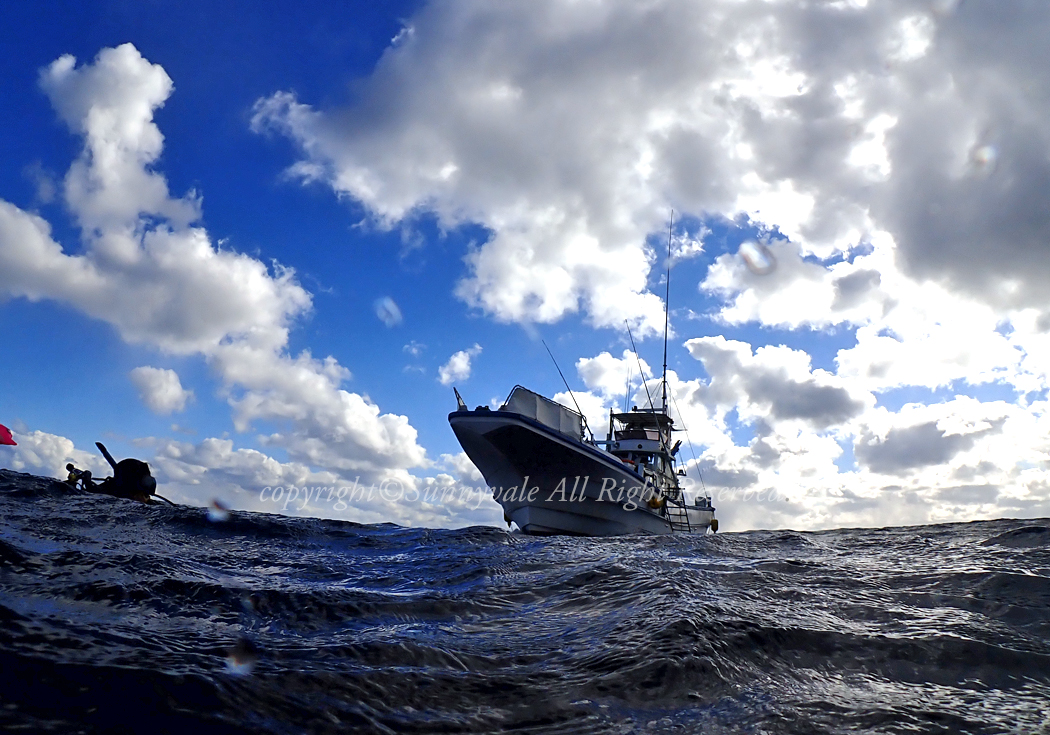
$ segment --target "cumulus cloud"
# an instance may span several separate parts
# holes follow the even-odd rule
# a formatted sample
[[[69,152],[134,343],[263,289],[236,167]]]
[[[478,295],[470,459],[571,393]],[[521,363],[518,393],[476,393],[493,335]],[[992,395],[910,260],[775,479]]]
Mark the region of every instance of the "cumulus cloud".
[[[472,359],[482,353],[481,345],[476,344],[471,348],[454,353],[445,364],[439,368],[439,383],[448,386],[457,381],[465,381],[470,377],[472,366]]]
[[[877,440],[862,436],[855,449],[856,457],[873,471],[892,474],[924,466],[943,464],[952,459],[958,452],[972,447],[982,432],[967,434],[948,434],[931,421],[913,426],[892,429],[883,439]]]
[[[199,498],[195,488],[203,488],[212,498],[218,497],[234,508],[275,511],[258,498],[263,487],[316,485],[337,486],[343,484],[338,475],[330,472],[314,472],[306,465],[295,462],[282,463],[260,451],[249,449],[235,449],[233,441],[228,439],[208,438],[196,444],[166,439],[148,442],[154,450],[153,464],[158,477],[165,487],[165,495],[174,500],[204,502],[211,498]],[[292,511],[301,513],[308,506],[305,496],[301,503],[291,502]],[[287,512],[288,509],[278,507],[276,511]]]
[[[862,413],[875,400],[869,395],[852,390],[845,382],[824,370],[811,370],[809,354],[784,347],[763,347],[753,352],[750,345],[719,336],[693,339],[684,343],[693,357],[702,362],[711,379],[707,387],[708,400],[722,410],[737,409],[743,418],[777,421],[804,421],[816,428],[822,429],[846,422]]]
[[[591,433],[597,435],[608,425],[608,418],[609,410],[605,400],[601,397],[593,394],[588,391],[573,391],[570,395],[568,391],[555,393],[550,399],[578,413],[582,413]],[[590,436],[585,429],[584,434]]]
[[[643,378],[650,379],[654,376],[647,362],[637,357],[633,351],[624,350],[621,357],[617,358],[608,352],[603,352],[592,358],[580,358],[576,364],[577,372],[589,390],[596,391],[607,400],[617,396],[622,396],[632,393],[634,386],[641,384]]]
[[[699,470],[726,524],[748,527],[786,527],[807,528],[852,525],[892,525],[965,520],[978,516],[1029,515],[1047,507],[1046,481],[1050,435],[1046,401],[1039,401],[1026,406],[961,396],[937,404],[909,403],[897,410],[873,404],[855,384],[859,381],[839,379],[860,401],[860,410],[841,423],[777,418],[775,406],[766,400],[755,403],[748,389],[756,377],[788,355],[765,355],[766,365],[749,365],[743,358],[758,356],[763,351],[715,343],[711,345],[724,361],[728,351],[733,369],[717,370],[708,382],[671,380],[680,413],[688,418],[690,432],[702,451],[698,462],[686,462]],[[740,371],[740,376],[727,387],[723,379]],[[800,370],[794,380],[806,381]]]
[[[111,468],[97,452],[87,452],[76,448],[72,440],[65,437],[37,430],[18,432],[18,446],[3,448],[10,458],[4,462],[11,468],[18,471],[64,479],[68,474],[65,469],[66,463],[73,463],[80,469],[91,470],[95,476],[103,476],[111,472]]]
[[[731,488],[736,489],[749,487],[758,481],[758,473],[745,469],[734,469],[721,466],[711,458],[707,458],[696,465],[705,484],[715,488]]]
[[[382,523],[395,519],[404,525],[456,527],[498,522],[502,513],[466,455],[442,456],[442,464],[454,474],[439,472],[434,477],[388,476],[380,480],[362,474],[347,476],[344,472],[317,471],[300,462],[282,462],[258,450],[236,448],[230,439],[209,438],[195,444],[166,439],[146,441],[154,450],[153,464],[166,496],[177,501],[200,502],[202,492],[234,509],[304,516],[318,516],[343,519],[361,523]]]
[[[200,217],[199,202],[191,195],[181,199],[170,198],[165,177],[149,169],[163,150],[163,137],[152,120],[154,112],[173,92],[173,82],[160,65],[148,63],[130,43],[101,51],[92,65],[77,67],[74,56],[65,54],[40,72],[40,83],[59,115],[72,131],[85,137],[85,147],[68,172],[65,182],[67,201],[85,229],[102,232],[123,230],[143,213],[155,214],[171,220],[178,226],[184,226]],[[115,248],[128,247],[130,242],[113,243]]]
[[[126,340],[150,345],[175,354],[200,354],[217,370],[239,431],[248,431],[256,420],[275,421],[281,430],[266,437],[267,444],[282,447],[293,461],[326,472],[360,474],[368,480],[408,477],[407,469],[427,464],[425,453],[406,417],[383,413],[366,397],[341,389],[351,374],[332,357],[316,359],[307,351],[294,356],[287,351],[289,330],[312,309],[311,296],[299,285],[291,269],[217,247],[199,225],[201,199],[193,192],[177,199],[170,194],[165,177],[154,168],[163,148],[163,138],[152,116],[173,91],[172,81],[161,67],[144,59],[132,44],[102,50],[93,63],[78,67],[72,56],[63,56],[41,71],[40,83],[62,120],[85,141],[83,148],[64,179],[63,191],[66,204],[81,226],[83,253],[69,254],[52,238],[50,225],[42,218],[0,200],[0,295],[60,301],[115,326]],[[187,396],[174,373],[139,367],[132,375],[150,408],[163,412],[179,409]]]
[[[177,373],[173,370],[156,368],[149,366],[141,366],[130,371],[129,376],[139,392],[140,398],[150,410],[159,415],[167,415],[184,410],[186,405],[194,396],[193,391],[184,389]]]
[[[1024,365],[1026,353],[1038,349],[1041,341],[1032,321],[1033,310],[1006,313],[935,283],[916,281],[898,268],[896,247],[888,237],[875,237],[851,259],[824,265],[805,257],[798,244],[782,240],[771,244],[780,265],[774,274],[758,277],[733,255],[720,256],[710,268],[702,288],[725,299],[718,317],[733,325],[755,322],[784,329],[822,329],[844,325],[856,330],[856,344],[839,352],[836,358],[839,375],[876,392],[908,385],[936,388],[962,379],[973,385],[1007,380],[1028,385],[1044,381],[1045,372],[1036,360]],[[1012,325],[1012,330],[1003,329],[1004,322]]]
[[[829,3],[660,0],[645,5],[556,1],[492,3],[429,3],[409,21],[412,31],[389,49],[349,110],[319,110],[283,91],[257,102],[254,128],[276,130],[298,142],[303,155],[290,172],[360,200],[383,221],[396,221],[426,207],[448,223],[479,221],[492,231],[491,239],[471,253],[459,295],[504,320],[550,321],[582,308],[596,325],[616,325],[624,316],[658,328],[660,306],[644,280],[654,260],[644,244],[671,206],[690,213],[747,214],[823,255],[846,249],[868,232],[885,231],[898,245],[902,268],[919,279],[935,279],[992,303],[1046,307],[1050,265],[1039,254],[1050,232],[1050,219],[1040,195],[1050,168],[1050,101],[1043,34],[1050,22],[1050,10],[1032,5],[1008,18],[981,4],[962,4],[948,12],[935,2]],[[842,282],[838,308],[846,308],[864,279]]]
[[[908,404],[895,414],[881,409],[866,417],[864,428],[857,434],[853,452],[860,463],[873,472],[894,475],[905,475],[927,467],[950,468],[957,455],[975,447],[979,441],[990,439],[1002,431],[1007,421],[1017,410],[1002,402],[983,403],[972,399],[959,397],[949,403],[925,406],[918,404]]]
[[[454,455],[442,455],[441,459],[444,464],[453,474],[459,482],[466,484],[483,484],[484,480],[481,473],[466,454],[464,451]]]
[[[210,352],[228,337],[244,338],[261,347],[276,349],[285,344],[290,323],[311,308],[311,296],[296,283],[292,271],[278,267],[273,273],[256,258],[215,248],[203,228],[188,226],[199,217],[199,200],[192,195],[180,199],[170,198],[165,178],[151,168],[161,153],[163,138],[152,117],[173,90],[172,82],[160,66],[148,63],[131,44],[101,51],[94,64],[77,67],[72,56],[63,56],[41,71],[41,85],[65,123],[84,138],[84,148],[64,179],[64,197],[81,225],[86,248],[83,255],[68,255],[52,237],[48,222],[0,200],[0,291],[10,296],[63,301],[96,318],[112,323],[128,341],[152,344],[174,353]]]
[[[363,201],[380,220],[394,221],[428,208],[448,223],[479,221],[491,230],[492,238],[470,253],[460,295],[502,319],[547,322],[582,307],[596,324],[615,325],[625,315],[658,326],[659,309],[639,276],[656,261],[645,242],[671,204],[686,212],[734,217],[743,212],[775,236],[768,243],[776,271],[756,274],[737,256],[720,257],[705,281],[705,289],[730,298],[726,320],[793,327],[845,324],[861,328],[857,350],[842,357],[845,372],[867,375],[871,389],[908,384],[905,373],[922,364],[921,385],[999,380],[1023,357],[998,329],[1003,307],[1047,309],[1047,260],[1040,255],[1050,219],[1038,201],[1050,132],[1045,98],[1031,92],[1047,85],[1038,30],[1050,22],[1050,10],[1033,7],[990,24],[989,9],[965,3],[946,11],[937,3],[654,2],[642,6],[550,0],[539,3],[446,3],[429,5],[410,21],[413,32],[389,49],[350,110],[318,110],[284,92],[258,102],[254,126],[287,134],[300,144],[304,157],[291,171]]]

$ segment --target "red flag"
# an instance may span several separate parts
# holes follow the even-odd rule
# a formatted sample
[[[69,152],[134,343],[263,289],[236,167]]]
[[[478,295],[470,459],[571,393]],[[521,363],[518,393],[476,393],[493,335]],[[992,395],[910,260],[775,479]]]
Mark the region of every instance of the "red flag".
[[[17,444],[14,440],[10,430],[6,426],[0,425],[0,445],[5,445],[16,446]]]

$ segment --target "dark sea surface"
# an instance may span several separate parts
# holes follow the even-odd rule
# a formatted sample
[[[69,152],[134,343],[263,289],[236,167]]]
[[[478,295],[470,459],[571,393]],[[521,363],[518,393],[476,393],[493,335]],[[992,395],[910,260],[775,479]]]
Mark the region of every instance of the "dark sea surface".
[[[73,492],[50,480],[0,470],[0,727],[32,731],[220,733],[379,732],[1027,733],[1050,732],[1050,521],[1010,520],[871,530],[747,532],[700,537],[530,538],[495,529],[427,530],[234,512],[224,522],[209,521],[206,509],[156,506]]]

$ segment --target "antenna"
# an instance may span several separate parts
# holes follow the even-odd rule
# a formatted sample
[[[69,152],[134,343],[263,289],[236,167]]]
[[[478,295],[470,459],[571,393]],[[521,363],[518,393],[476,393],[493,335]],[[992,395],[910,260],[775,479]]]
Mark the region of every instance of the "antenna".
[[[592,443],[595,440],[589,426],[586,421],[586,418],[583,412],[580,408],[570,387],[555,358],[544,340],[541,341],[551,358],[576,407],[578,412],[584,420],[584,425],[591,436]]]
[[[655,411],[655,406],[648,388],[645,375],[640,362],[640,358],[637,351],[629,325],[625,318],[625,324],[627,328],[634,353],[635,351],[636,358],[640,372],[640,376],[644,387],[645,387],[647,396],[649,399],[650,407]]]
[[[669,311],[669,292],[671,261],[672,229],[673,229],[673,208],[670,217],[667,252],[666,275],[665,310],[665,323],[663,353],[662,399],[662,409],[666,415],[668,413],[667,400],[667,353],[668,333]]]

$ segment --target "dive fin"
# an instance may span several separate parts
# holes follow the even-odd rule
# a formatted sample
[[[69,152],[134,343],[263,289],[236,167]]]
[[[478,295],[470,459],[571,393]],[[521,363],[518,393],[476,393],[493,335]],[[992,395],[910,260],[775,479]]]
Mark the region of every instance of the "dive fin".
[[[115,472],[117,466],[116,462],[104,445],[100,442],[96,442],[96,446],[100,451],[104,457],[113,468]]]

